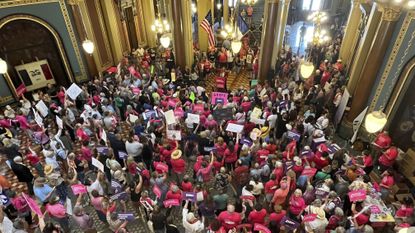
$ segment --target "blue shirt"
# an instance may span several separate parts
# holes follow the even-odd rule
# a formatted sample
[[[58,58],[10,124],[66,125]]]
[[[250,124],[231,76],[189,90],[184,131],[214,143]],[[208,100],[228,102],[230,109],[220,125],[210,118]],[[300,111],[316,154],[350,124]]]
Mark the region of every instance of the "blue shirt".
[[[34,191],[35,195],[41,202],[45,202],[49,193],[53,190],[49,185],[45,184],[44,183],[43,187],[34,187]]]

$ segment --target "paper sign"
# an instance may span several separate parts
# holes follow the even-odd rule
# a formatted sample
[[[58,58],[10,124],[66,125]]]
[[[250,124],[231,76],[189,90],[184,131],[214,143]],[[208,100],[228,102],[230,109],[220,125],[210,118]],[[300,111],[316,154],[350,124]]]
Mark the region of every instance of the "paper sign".
[[[200,116],[195,114],[188,113],[187,115],[187,119],[190,120],[187,122],[192,123],[199,124],[200,122]]]
[[[241,138],[239,143],[242,144],[244,144],[250,147],[251,145],[252,147],[253,142],[247,138]]]
[[[175,99],[170,98],[168,101],[168,106],[173,107],[173,108],[177,106],[178,101]]]
[[[118,154],[120,159],[125,159],[129,156],[128,155],[127,153],[123,151],[119,151],[119,153]]]
[[[242,125],[235,124],[233,123],[229,123],[227,126],[226,131],[237,133],[239,133],[243,131],[244,126]]]
[[[303,156],[307,158],[311,158],[315,155],[314,154],[311,150],[304,150],[306,151],[302,151],[301,154]]]
[[[102,172],[104,172],[104,166],[100,161],[95,158],[92,158],[92,164]]]
[[[120,220],[124,220],[131,221],[135,219],[134,214],[132,213],[118,213],[118,217]]]
[[[68,197],[67,196],[65,204],[66,208],[66,212],[67,214],[72,216],[73,215],[73,211],[72,202],[70,198]]]
[[[342,148],[339,148],[341,147],[336,144],[330,144],[332,145],[328,146],[328,150],[329,154],[333,154]]]
[[[266,94],[266,90],[267,89],[263,88],[260,93],[260,95],[259,93],[260,97],[264,96]]]
[[[192,192],[183,192],[183,195],[182,200],[188,200],[192,202],[196,202],[196,193]]]
[[[159,170],[163,172],[167,172],[169,170],[168,165],[165,164],[161,162],[158,162],[155,167],[156,170]]]
[[[295,132],[291,131],[287,131],[287,135],[288,139],[293,140],[299,141],[301,136],[301,135]]]
[[[304,216],[302,221],[305,222],[310,222],[315,220],[317,216],[317,214],[309,214]]]
[[[280,224],[285,226],[289,230],[293,230],[298,228],[300,224],[297,222],[291,219],[286,216],[285,216],[281,219]]]
[[[19,97],[23,95],[27,90],[26,91],[26,87],[23,82],[20,86],[19,84],[19,87],[16,88],[16,93],[18,97],[19,95]]]
[[[74,194],[77,195],[83,193],[87,193],[87,189],[86,186],[85,186],[82,184],[75,184],[71,186],[71,188]]]
[[[108,147],[104,146],[100,146],[96,148],[98,153],[103,154],[105,154],[105,156],[108,152]]]
[[[36,110],[32,108],[32,110],[33,110],[36,123],[41,127],[43,126],[43,120],[42,118]]]
[[[380,208],[376,205],[371,205],[373,206],[370,206],[371,213],[374,214],[380,214],[382,212]]]
[[[317,198],[321,198],[320,199],[325,197],[330,193],[325,191],[326,190],[318,189],[318,187],[315,191],[315,195],[319,197]]]
[[[154,185],[153,188],[153,192],[156,196],[157,198],[161,198],[162,193],[160,189],[157,185]]]
[[[204,147],[204,149],[203,147],[204,151],[209,152],[216,150],[216,148],[214,147]]]
[[[59,128],[59,129],[63,129],[63,123],[62,119],[57,116],[56,117],[56,122]]]
[[[123,200],[127,198],[128,196],[128,194],[124,191],[111,196],[110,199],[111,200],[113,201],[118,200]]]
[[[266,120],[264,119],[250,118],[250,122],[260,125],[264,125]]]
[[[164,206],[164,207],[169,208],[173,206],[178,206],[180,205],[180,201],[177,199],[168,199],[170,200],[166,200],[163,202]]]
[[[199,191],[196,195],[196,198],[198,202],[203,201],[204,200],[204,196],[202,190],[200,193]]]
[[[265,226],[261,224],[257,223],[255,223],[254,226],[254,231],[257,231],[265,233],[271,233],[271,231]]]
[[[147,111],[143,113],[142,113],[144,120],[150,119],[153,118],[153,119],[158,117],[158,115],[156,111],[152,110],[151,111]]]
[[[225,121],[229,120],[233,118],[233,113],[232,108],[224,108],[220,109],[217,109],[213,110],[212,114],[215,120],[219,123],[223,121]]]
[[[138,95],[140,93],[140,89],[136,87],[134,87],[132,88],[132,92],[134,95]]]
[[[164,114],[166,121],[167,125],[174,124],[176,123],[176,119],[174,113],[174,111],[173,110],[169,110],[169,111],[164,112]]]
[[[174,116],[180,118],[184,117],[185,114],[182,108],[178,108],[174,110]]]
[[[255,107],[252,112],[250,116],[250,118],[254,118],[259,119],[261,118],[262,110],[260,108],[256,107]]]
[[[102,128],[101,138],[105,143],[106,145],[107,143],[107,135],[105,130],[103,129]]]
[[[111,188],[115,191],[113,192],[118,193],[122,192],[122,188],[121,184],[114,180],[111,180]]]
[[[134,123],[139,119],[138,116],[131,114],[129,114],[129,121],[132,123]]]
[[[203,112],[204,110],[204,105],[202,104],[195,104],[193,107],[193,111],[196,112]]]
[[[348,193],[349,198],[351,202],[362,201],[364,201],[366,198],[366,190],[353,190]]]
[[[251,84],[250,82],[251,87],[253,87],[257,85],[258,84],[258,80],[251,80]]]
[[[226,105],[228,102],[228,93],[220,92],[212,92],[211,99],[211,104],[217,105],[215,104],[221,104]]]
[[[43,117],[46,117],[48,114],[49,110],[45,103],[44,104],[43,100],[41,100],[35,105],[37,106],[35,106],[37,110],[38,110]]]
[[[77,96],[79,96],[79,95],[82,91],[82,90],[77,84],[73,83],[66,91],[66,93],[72,100],[76,100]]]
[[[167,138],[172,140],[181,141],[181,131],[177,130],[167,130]]]
[[[43,217],[43,214],[39,206],[38,205],[35,200],[34,200],[29,196],[28,196],[24,193],[22,193],[23,198],[25,199],[30,209],[37,215],[41,217]]]
[[[316,168],[305,168],[301,174],[303,176],[305,176],[312,177],[316,174],[317,170]]]

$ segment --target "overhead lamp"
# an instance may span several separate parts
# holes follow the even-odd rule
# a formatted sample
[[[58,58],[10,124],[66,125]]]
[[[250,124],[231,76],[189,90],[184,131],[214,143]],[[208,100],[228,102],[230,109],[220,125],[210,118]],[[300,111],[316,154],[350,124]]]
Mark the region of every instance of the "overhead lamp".
[[[160,37],[160,41],[161,45],[165,48],[168,48],[170,45],[171,41],[170,37],[166,34],[165,34]]]
[[[303,62],[300,67],[300,73],[303,78],[303,79],[307,79],[313,74],[314,70],[314,64],[311,62]]]
[[[382,130],[386,124],[387,123],[387,119],[386,114],[385,114],[381,111],[374,111],[366,115],[365,122],[365,127],[367,132],[372,133],[376,133]]]
[[[415,1],[413,0],[409,1],[408,0],[407,6],[411,8],[415,7]]]
[[[3,74],[7,73],[7,67],[8,69],[6,61],[4,61],[4,60],[0,58],[0,74]]]
[[[95,48],[94,44],[91,40],[87,39],[85,39],[82,44],[82,46],[86,53],[91,54],[94,52],[94,48]]]
[[[222,6],[222,4],[221,3],[217,3],[216,5],[218,10],[220,10]]]
[[[235,53],[235,54],[239,52],[242,46],[242,42],[240,40],[234,39],[233,41],[232,39],[231,46],[233,53]]]

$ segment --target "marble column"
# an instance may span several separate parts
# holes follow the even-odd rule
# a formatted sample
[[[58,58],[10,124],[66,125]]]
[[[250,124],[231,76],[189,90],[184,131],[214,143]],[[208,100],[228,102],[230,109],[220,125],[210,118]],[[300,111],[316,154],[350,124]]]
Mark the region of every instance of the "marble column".
[[[145,0],[140,0],[141,5],[143,10],[145,29],[145,31],[147,42],[147,46],[151,47],[155,47],[157,44],[156,36],[157,37],[156,33],[151,30],[151,26],[155,21],[155,13],[153,1]]]
[[[381,18],[382,13],[377,10],[377,4],[373,4],[364,34],[360,41],[360,44],[356,53],[357,53],[354,59],[349,66],[349,80],[347,86],[349,93],[353,94],[359,81],[360,75],[362,71],[363,66],[367,57],[371,45]]]
[[[207,52],[208,48],[208,35],[206,31],[200,26],[200,24],[204,19],[209,11],[210,10],[212,10],[212,21],[214,16],[213,13],[212,4],[212,0],[198,0],[197,3],[198,26],[198,40],[199,48],[201,52]],[[212,26],[213,22],[211,22]]]
[[[185,51],[184,42],[185,44],[184,37],[184,27],[183,23],[182,6],[182,0],[171,0],[172,15],[173,25],[173,36],[174,50],[175,56],[176,66],[180,66],[182,69],[186,66]]]
[[[391,42],[392,35],[401,13],[399,9],[391,7],[387,5],[379,4],[379,9],[382,13],[381,19],[375,35],[366,60],[359,78],[359,84],[352,95],[352,101],[350,109],[345,120],[352,123],[356,116],[362,112],[367,105],[373,86],[376,80],[378,71],[382,64],[387,49]]]
[[[281,6],[279,8],[281,9],[279,17],[278,17],[280,22],[278,24],[278,35],[276,38],[276,45],[273,51],[272,58],[272,67],[275,65],[278,58],[279,53],[283,47],[284,45],[285,30],[286,28],[289,10],[289,8],[291,0],[283,0],[280,2]]]
[[[228,24],[229,22],[229,0],[223,0],[223,21],[224,25]]]
[[[183,26],[184,38],[183,42],[185,55],[185,66],[191,68],[194,59],[193,52],[193,44],[192,17],[191,0],[182,0],[182,6]]]
[[[269,52],[274,50],[274,40],[277,35],[277,29],[276,25],[278,24],[278,10],[279,0],[265,0],[265,17],[262,32],[262,37],[260,53],[259,64],[260,64],[259,71],[259,81],[264,82],[268,77],[269,72],[271,68],[272,57]]]
[[[352,49],[355,36],[354,36],[358,30],[359,25],[361,20],[362,13],[360,7],[359,8],[360,2],[362,0],[352,0],[351,7],[350,11],[346,28],[342,42],[341,48],[340,49],[339,58],[341,58],[344,64],[348,67],[350,64],[350,60],[352,56],[354,51]]]

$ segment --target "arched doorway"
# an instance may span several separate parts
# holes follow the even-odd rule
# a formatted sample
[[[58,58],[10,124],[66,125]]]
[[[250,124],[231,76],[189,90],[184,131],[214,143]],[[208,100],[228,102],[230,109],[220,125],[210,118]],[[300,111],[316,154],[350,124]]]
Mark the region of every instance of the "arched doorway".
[[[73,80],[73,75],[60,38],[58,33],[46,22],[36,17],[28,15],[12,15],[0,20],[0,55],[8,64],[8,72],[14,87],[18,87],[23,81],[21,77],[15,69],[15,67],[24,64],[34,62],[38,60],[46,60],[49,65],[49,75],[47,68],[43,70],[46,76],[53,78],[57,85],[69,85]]]
[[[413,57],[405,66],[401,73],[397,83],[394,88],[386,109],[386,112],[389,117],[388,129],[396,145],[400,148],[405,151],[410,148],[415,148],[415,77],[415,57]]]

